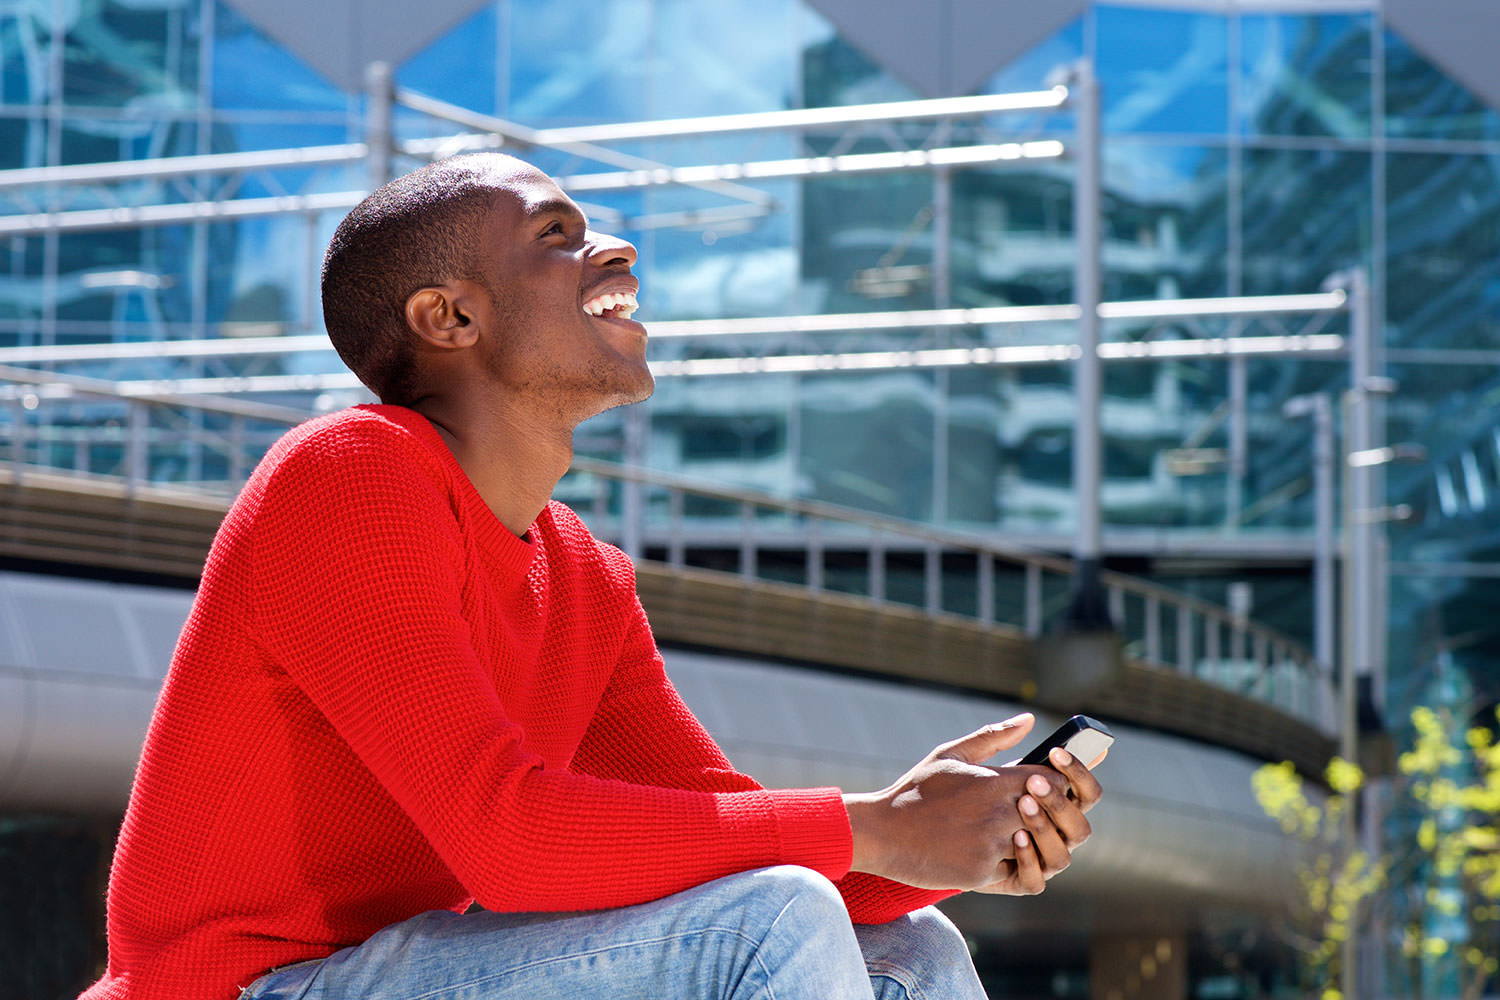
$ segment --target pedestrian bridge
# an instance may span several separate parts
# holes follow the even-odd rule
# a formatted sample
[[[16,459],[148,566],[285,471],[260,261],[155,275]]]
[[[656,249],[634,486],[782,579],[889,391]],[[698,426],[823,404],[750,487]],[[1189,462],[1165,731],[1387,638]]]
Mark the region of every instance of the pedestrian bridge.
[[[1066,878],[1020,914],[1011,902],[981,896],[955,901],[966,925],[1011,934],[1089,927],[1100,933],[1189,926],[1207,909],[1276,907],[1290,892],[1290,844],[1253,804],[1249,776],[1262,761],[1291,758],[1309,772],[1321,771],[1333,747],[1324,680],[1297,644],[1217,608],[1126,577],[1105,574],[1115,620],[1124,626],[1122,657],[1103,675],[1049,684],[1049,674],[1068,676],[1068,648],[1041,634],[1041,621],[1066,598],[1068,564],[1045,556],[1009,551],[980,540],[830,507],[696,485],[641,471],[581,461],[563,486],[594,529],[637,553],[639,589],[676,685],[738,766],[770,785],[882,788],[938,743],[1041,702],[1039,731],[1077,710],[1105,718],[1121,738],[1103,771],[1108,799],[1094,817],[1097,835]],[[119,816],[155,696],[227,495],[13,463],[0,469],[0,557],[15,569],[0,573],[0,809]]]

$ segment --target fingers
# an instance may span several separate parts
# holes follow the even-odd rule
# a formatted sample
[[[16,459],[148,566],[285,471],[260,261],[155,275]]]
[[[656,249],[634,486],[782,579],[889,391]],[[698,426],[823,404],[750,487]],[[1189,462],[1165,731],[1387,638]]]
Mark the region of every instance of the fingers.
[[[1044,811],[1035,796],[1027,793],[1019,799],[1017,804],[1022,820],[1040,864],[1044,879],[1049,879],[1068,867],[1071,861],[1070,847],[1049,813]],[[1054,791],[1043,797],[1055,800],[1062,798]],[[1044,787],[1045,783],[1037,782],[1038,787]]]
[[[1079,808],[1086,813],[1098,802],[1102,795],[1102,787],[1089,768],[1066,751],[1059,748],[1053,750],[1049,759],[1053,767],[1067,779],[1072,795],[1076,798]]]
[[[1024,829],[1016,832],[1012,839],[1014,858],[1001,863],[1000,880],[983,890],[1015,895],[1033,895],[1041,893],[1046,887],[1046,876],[1034,840]]]
[[[1087,840],[1091,833],[1091,827],[1084,815],[1082,806],[1068,797],[1067,786],[1059,788],[1063,775],[1036,773],[1027,778],[1025,788],[1044,814],[1049,826],[1055,827],[1055,831],[1067,852],[1075,850]],[[1061,860],[1064,868],[1067,862],[1058,857],[1055,853],[1043,855],[1045,861]],[[1025,806],[1018,805],[1025,817],[1026,813]],[[1044,841],[1043,848],[1051,845]]]
[[[962,760],[972,764],[982,764],[997,753],[1018,743],[1030,731],[1036,718],[1030,713],[1023,713],[1001,722],[984,727],[956,740],[938,747],[934,753],[936,757]]]

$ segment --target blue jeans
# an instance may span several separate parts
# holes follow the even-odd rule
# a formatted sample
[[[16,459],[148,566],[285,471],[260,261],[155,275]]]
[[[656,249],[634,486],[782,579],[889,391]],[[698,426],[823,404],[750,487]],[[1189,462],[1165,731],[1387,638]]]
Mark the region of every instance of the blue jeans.
[[[241,1000],[573,1000],[646,998],[752,1000],[872,1000],[972,1000],[985,997],[962,937],[944,915],[929,907],[887,924],[852,926],[836,888],[825,877],[799,866],[779,866],[727,877],[651,903],[605,911],[559,914],[519,914],[428,912],[381,930],[364,943],[319,960],[286,967],[263,976],[242,993]]]

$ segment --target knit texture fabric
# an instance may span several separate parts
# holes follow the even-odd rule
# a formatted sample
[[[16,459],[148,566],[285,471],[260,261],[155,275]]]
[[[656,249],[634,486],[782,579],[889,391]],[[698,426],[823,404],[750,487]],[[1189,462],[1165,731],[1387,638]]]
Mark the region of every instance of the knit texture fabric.
[[[429,421],[407,408],[368,405],[317,419],[290,431],[266,456],[221,525],[151,722],[115,854],[108,894],[109,965],[84,1000],[229,1000],[266,970],[358,944],[383,927],[432,908],[555,911],[617,907],[653,899],[735,872],[780,863],[802,864],[838,881],[856,921],[883,922],[946,895],[848,872],[853,847],[848,819],[837,788],[766,791],[731,766],[667,681],[623,552],[595,540],[571,511],[553,501],[521,539],[497,521]]]

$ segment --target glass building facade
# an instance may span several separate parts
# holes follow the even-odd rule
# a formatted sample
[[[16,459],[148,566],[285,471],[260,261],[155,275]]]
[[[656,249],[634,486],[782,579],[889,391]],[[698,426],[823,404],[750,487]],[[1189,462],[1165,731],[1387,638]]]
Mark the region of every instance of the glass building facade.
[[[1412,515],[1389,524],[1389,719],[1460,686],[1481,704],[1498,697],[1500,559],[1500,115],[1384,24],[1378,3],[1290,1],[1276,11],[1225,4],[1100,4],[991,74],[975,92],[1041,90],[1053,69],[1083,57],[1093,62],[1104,96],[1104,300],[1303,293],[1351,266],[1370,274],[1381,368],[1399,387],[1383,404],[1386,440],[1424,444],[1426,460],[1388,468],[1383,501]],[[1063,363],[866,372],[662,378],[649,404],[601,416],[579,433],[581,453],[1063,549],[1077,520],[1072,484],[1073,372]],[[773,202],[763,210],[682,185],[584,198],[588,211],[638,244],[645,322],[1073,301],[1073,167],[1065,160],[776,181],[758,186]],[[870,56],[805,0],[500,0],[483,6],[393,69],[397,86],[536,129],[931,97]],[[233,5],[209,0],[43,0],[0,4],[0,170],[360,142],[366,137],[365,96],[330,82]],[[1277,359],[1120,362],[1106,367],[1104,408],[1104,543],[1113,564],[1221,599],[1233,582],[1253,579],[1253,616],[1294,634],[1311,637],[1312,429],[1281,414],[1287,398],[1348,387],[1344,360]],[[316,266],[341,210],[0,237],[0,348],[320,333]],[[0,189],[4,213],[23,214],[360,189],[363,165],[243,170],[232,175]],[[623,151],[672,164],[727,163],[889,147],[890,133],[836,129],[640,140]],[[818,351],[1071,343],[1072,324],[822,334]],[[338,371],[327,351],[239,363],[204,359],[95,361],[61,370],[118,379]],[[1072,137],[1066,110],[954,123],[947,142]],[[1105,340],[1229,336],[1277,329],[1221,319],[1106,323]],[[653,351],[662,360],[806,349],[809,342],[769,336],[663,340]],[[61,426],[46,441],[59,465],[107,461],[105,434],[86,444]],[[164,479],[222,476],[196,455],[164,448],[151,455],[152,474]],[[403,140],[451,134],[455,127],[398,107],[393,130]],[[323,408],[360,398],[356,392],[270,398]],[[577,170],[575,156],[543,150],[531,158],[555,174]],[[1236,382],[1243,388],[1243,428],[1225,417]],[[88,429],[97,416],[82,406],[63,421]],[[895,139],[921,143],[929,130],[899,126]]]

